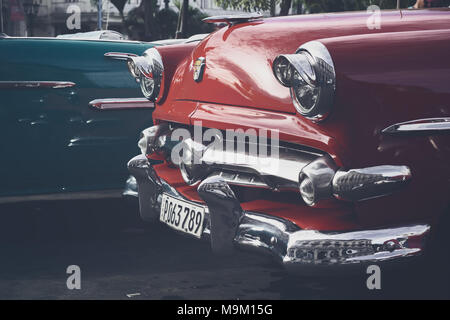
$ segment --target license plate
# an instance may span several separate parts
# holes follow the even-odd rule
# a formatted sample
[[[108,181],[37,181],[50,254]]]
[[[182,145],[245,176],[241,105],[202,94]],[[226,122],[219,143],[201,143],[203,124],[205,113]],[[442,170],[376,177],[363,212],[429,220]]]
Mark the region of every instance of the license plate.
[[[203,225],[205,213],[205,208],[191,202],[178,199],[167,194],[163,194],[162,199],[160,215],[160,221],[175,229],[192,235],[198,238],[201,237],[203,230]]]

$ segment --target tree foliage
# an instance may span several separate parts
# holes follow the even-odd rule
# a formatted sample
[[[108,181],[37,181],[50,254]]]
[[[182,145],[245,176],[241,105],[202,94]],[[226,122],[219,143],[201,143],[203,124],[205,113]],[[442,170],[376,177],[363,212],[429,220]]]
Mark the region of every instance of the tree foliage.
[[[360,10],[366,10],[371,5],[377,5],[382,9],[395,9],[397,6],[397,0],[293,0],[295,1],[287,0],[216,0],[216,3],[225,9],[229,8],[238,9],[245,11],[269,11],[273,3],[280,5],[281,10],[279,15],[285,15],[291,6],[292,3],[295,7],[302,7],[304,12],[312,13],[329,12],[351,11]],[[406,8],[415,4],[417,0],[401,0],[400,3],[401,8]],[[450,5],[450,0],[442,0],[442,5],[446,6]]]
[[[360,10],[366,10],[369,6],[373,5],[377,5],[382,9],[395,9],[397,6],[397,0],[301,0],[305,9],[310,13],[329,12],[351,11]],[[417,1],[413,0],[401,0],[400,2],[401,8],[405,8],[412,5]]]
[[[109,0],[119,11],[119,12],[123,13],[124,8],[128,0]]]
[[[124,8],[128,0],[109,0],[118,10],[121,15],[123,16],[123,14]],[[96,6],[98,5],[99,0],[91,0],[91,3]]]
[[[131,39],[136,39],[150,41],[173,38],[174,39],[177,27],[178,13],[171,9],[165,9],[159,10],[155,3],[155,5],[150,7],[152,16],[146,18],[143,6],[136,7],[129,12],[126,18],[126,22],[128,33]],[[186,33],[186,37],[196,34],[203,33],[208,33],[212,31],[212,26],[201,21],[207,16],[197,8],[189,7],[188,14],[188,20]],[[147,28],[150,32],[146,35],[145,26],[147,24]]]
[[[276,1],[274,2],[279,4],[280,0],[216,0],[216,3],[220,6],[225,9],[231,8],[235,9],[239,9],[245,11],[269,11],[271,7],[271,2]]]

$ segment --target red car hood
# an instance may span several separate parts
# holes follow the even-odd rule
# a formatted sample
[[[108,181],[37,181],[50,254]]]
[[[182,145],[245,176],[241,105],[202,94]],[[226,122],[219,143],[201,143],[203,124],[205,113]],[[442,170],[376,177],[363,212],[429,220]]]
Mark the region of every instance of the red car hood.
[[[417,10],[415,11],[385,11],[380,14],[380,29],[369,29],[367,24],[372,14],[364,12],[333,14],[305,15],[266,19],[222,28],[205,39],[194,49],[188,60],[180,64],[172,82],[170,90],[176,100],[198,101],[225,105],[240,106],[291,113],[295,113],[289,90],[278,83],[272,72],[272,63],[277,54],[292,53],[305,42],[326,38],[371,33],[439,29],[450,27],[450,10]],[[206,66],[202,82],[194,82],[192,63],[200,57],[206,58]]]

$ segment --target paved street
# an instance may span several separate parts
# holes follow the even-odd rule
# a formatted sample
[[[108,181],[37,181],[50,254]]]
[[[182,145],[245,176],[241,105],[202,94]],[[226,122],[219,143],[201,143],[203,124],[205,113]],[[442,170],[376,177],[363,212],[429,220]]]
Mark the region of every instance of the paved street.
[[[439,272],[415,271],[407,266],[397,272],[386,272],[382,269],[382,289],[378,291],[369,291],[366,286],[367,275],[363,269],[358,275],[317,277],[305,276],[288,276],[275,264],[258,256],[241,253],[232,258],[218,258],[212,255],[208,245],[170,232],[164,227],[145,227],[137,218],[137,207],[119,200],[91,200],[9,204],[0,206],[0,299],[328,299],[433,298],[450,298],[448,276]],[[81,290],[68,290],[66,286],[66,268],[70,265],[78,265],[81,269]],[[423,274],[434,274],[430,278]]]

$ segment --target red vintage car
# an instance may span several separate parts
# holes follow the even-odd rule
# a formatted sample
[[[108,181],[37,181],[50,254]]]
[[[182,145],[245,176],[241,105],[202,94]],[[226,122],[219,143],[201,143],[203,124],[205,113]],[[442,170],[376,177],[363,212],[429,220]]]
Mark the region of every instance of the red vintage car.
[[[288,268],[330,266],[405,260],[421,255],[427,245],[438,242],[438,230],[448,228],[450,171],[450,9],[383,11],[376,15],[364,12],[294,16],[264,19],[258,14],[212,17],[205,21],[228,24],[199,43],[148,49],[144,55],[129,59],[129,70],[140,83],[144,95],[157,104],[153,117],[155,126],[143,131],[139,145],[143,153],[129,161],[128,168],[138,183],[141,216],[146,221],[163,223],[182,233],[210,241],[214,253],[229,254],[236,248],[253,249],[273,256]]]

